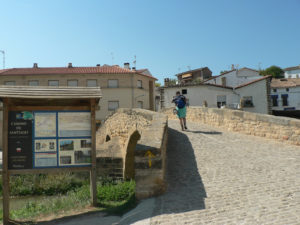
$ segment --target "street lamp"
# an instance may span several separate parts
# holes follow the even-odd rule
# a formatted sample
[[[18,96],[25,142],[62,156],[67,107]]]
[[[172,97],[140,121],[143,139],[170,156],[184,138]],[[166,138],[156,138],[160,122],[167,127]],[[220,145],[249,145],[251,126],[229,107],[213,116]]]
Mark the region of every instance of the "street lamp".
[[[0,50],[0,51],[3,55],[3,69],[5,69],[5,51],[4,50]]]

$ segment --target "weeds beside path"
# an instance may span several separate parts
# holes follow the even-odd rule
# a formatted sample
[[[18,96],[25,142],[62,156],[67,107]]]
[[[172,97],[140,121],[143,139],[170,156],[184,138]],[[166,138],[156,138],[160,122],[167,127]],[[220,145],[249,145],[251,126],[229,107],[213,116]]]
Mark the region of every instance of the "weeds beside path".
[[[41,184],[42,182],[36,183],[34,187],[29,185],[24,184],[26,179],[39,179],[36,177],[25,178],[23,177],[14,178],[18,181],[13,184],[14,192],[20,195],[27,193],[42,194],[46,197],[38,201],[30,201],[24,206],[18,209],[11,210],[10,215],[10,219],[25,221],[30,219],[31,221],[51,216],[50,217],[67,214],[73,211],[102,211],[106,213],[121,215],[130,209],[135,206],[135,182],[131,181],[121,182],[122,181],[102,180],[98,181],[97,186],[97,191],[98,207],[94,208],[90,207],[90,187],[87,181],[76,181],[76,182],[68,177],[69,184],[71,179],[74,185],[70,185],[62,179],[59,185],[50,184],[43,189]],[[2,208],[0,211],[0,219],[2,222]],[[48,198],[49,195],[55,195],[55,197]],[[69,191],[66,191],[68,186]],[[23,185],[21,181],[21,180],[23,180]]]

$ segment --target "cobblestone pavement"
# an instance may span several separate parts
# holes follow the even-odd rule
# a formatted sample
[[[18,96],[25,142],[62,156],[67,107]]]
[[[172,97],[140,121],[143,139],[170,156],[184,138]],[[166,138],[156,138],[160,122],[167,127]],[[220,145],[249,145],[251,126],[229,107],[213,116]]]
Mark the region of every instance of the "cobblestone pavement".
[[[202,124],[188,123],[189,131],[181,132],[178,121],[169,121],[169,136],[167,170],[168,189],[166,193],[155,200],[155,205],[150,224],[164,224],[168,225],[183,224],[272,224],[300,224],[300,147],[289,145],[271,140],[219,130]]]

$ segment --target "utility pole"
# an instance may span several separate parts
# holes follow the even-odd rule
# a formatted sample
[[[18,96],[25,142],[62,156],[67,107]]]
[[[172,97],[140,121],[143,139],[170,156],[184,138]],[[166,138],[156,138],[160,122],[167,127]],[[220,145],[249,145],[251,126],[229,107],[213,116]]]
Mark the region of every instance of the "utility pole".
[[[3,55],[3,69],[5,69],[5,51],[4,50],[0,50],[0,51]]]

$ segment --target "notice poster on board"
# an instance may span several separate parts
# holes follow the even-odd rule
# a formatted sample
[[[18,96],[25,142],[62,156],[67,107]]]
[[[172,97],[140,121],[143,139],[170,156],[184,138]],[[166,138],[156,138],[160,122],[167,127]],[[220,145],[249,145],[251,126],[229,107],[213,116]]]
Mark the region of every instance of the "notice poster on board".
[[[61,139],[59,142],[59,165],[62,166],[82,165],[86,165],[91,164],[91,139]]]
[[[56,139],[35,139],[34,148],[35,148],[35,152],[56,152],[57,150],[56,143]]]
[[[56,112],[35,112],[34,116],[35,126],[35,137],[56,137]]]
[[[91,136],[91,117],[90,112],[59,112],[58,115],[58,120],[59,128],[58,133],[59,137],[78,137]]]
[[[32,122],[33,116],[32,112],[26,111],[10,111],[8,121],[8,169],[32,169]]]
[[[48,152],[46,153],[36,153],[35,156],[35,163],[34,161],[35,167],[56,167],[57,165],[57,153],[55,152],[52,153]]]

